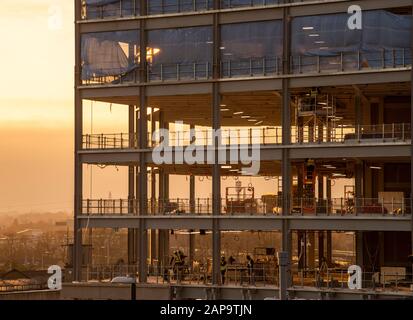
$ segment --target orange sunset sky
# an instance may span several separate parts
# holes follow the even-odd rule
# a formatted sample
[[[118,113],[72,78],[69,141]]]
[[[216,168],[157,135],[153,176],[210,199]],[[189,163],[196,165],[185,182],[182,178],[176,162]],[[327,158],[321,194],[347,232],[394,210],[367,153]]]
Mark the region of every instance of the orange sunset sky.
[[[72,170],[73,84],[74,47],[73,34],[73,1],[65,0],[1,0],[0,5],[0,67],[2,74],[0,81],[0,212],[13,211],[72,210]],[[51,24],[51,17],[54,17],[61,14],[61,25]]]

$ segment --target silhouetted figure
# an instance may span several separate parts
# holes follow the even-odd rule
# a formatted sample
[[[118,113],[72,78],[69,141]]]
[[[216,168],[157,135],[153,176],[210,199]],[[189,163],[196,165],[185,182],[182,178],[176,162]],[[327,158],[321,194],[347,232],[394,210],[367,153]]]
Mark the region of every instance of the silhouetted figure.
[[[252,258],[248,255],[247,256],[247,270],[249,282],[249,284],[254,284],[254,262]]]
[[[227,262],[224,256],[221,257],[220,267],[222,283],[224,286],[226,277],[227,269],[228,267]]]

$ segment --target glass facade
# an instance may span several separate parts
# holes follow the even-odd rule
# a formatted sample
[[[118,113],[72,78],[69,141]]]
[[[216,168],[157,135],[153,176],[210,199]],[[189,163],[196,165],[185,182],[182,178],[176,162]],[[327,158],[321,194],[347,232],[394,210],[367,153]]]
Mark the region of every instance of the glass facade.
[[[311,16],[294,18],[292,24],[292,39],[293,73],[326,72],[376,68],[402,67],[411,64],[411,16],[398,15],[382,10],[362,12],[362,30],[352,30],[348,28],[348,14],[340,14]]]
[[[82,19],[88,20],[97,19],[104,19],[130,16],[139,15],[140,1],[138,0],[82,0]]]
[[[148,74],[149,81],[159,81],[189,79],[193,80],[210,78],[212,69],[213,43],[212,27],[199,27],[168,29],[154,30],[148,31],[148,53],[149,75]]]
[[[282,33],[283,25],[281,20],[274,20],[272,21],[267,21],[244,23],[223,25],[221,29],[221,69],[222,77],[251,76],[260,75],[275,74],[279,72],[282,59],[283,46],[282,43]]]
[[[384,10],[364,11],[362,18],[362,29],[352,31],[348,26],[349,15],[345,13],[298,17],[292,18],[291,31],[291,74],[329,73],[370,69],[403,68],[411,65],[411,31],[412,19],[410,15],[399,15]],[[212,77],[213,51],[213,26],[208,26],[150,30],[146,31],[147,37],[147,81],[205,80]],[[225,78],[271,76],[282,74],[283,48],[283,20],[269,20],[265,21],[225,24],[220,26],[220,77]],[[82,83],[87,84],[109,83],[116,84],[136,81],[138,76],[139,50],[140,43],[138,30],[88,33],[82,35]],[[107,0],[107,5],[113,5],[112,1]]]
[[[213,0],[152,0],[148,2],[148,14],[151,15],[173,13],[185,12],[198,11],[202,11],[211,10],[213,7]]]
[[[260,6],[273,5],[282,4],[286,2],[285,0],[221,0],[221,8],[224,9],[228,8],[247,7]]]
[[[117,84],[125,82],[132,82],[136,80],[138,63],[139,63],[139,34],[138,30],[132,30],[128,31],[119,31],[111,32],[91,33],[83,34],[81,38],[81,79],[84,84],[95,84],[110,83]]]

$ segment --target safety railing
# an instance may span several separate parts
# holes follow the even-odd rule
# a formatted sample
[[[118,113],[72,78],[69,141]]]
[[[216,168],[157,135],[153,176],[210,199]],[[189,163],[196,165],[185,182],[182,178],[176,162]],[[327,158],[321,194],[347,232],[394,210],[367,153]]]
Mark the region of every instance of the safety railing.
[[[402,123],[398,124],[391,124],[367,125],[347,126],[349,125],[338,125],[337,127],[333,128],[325,126],[323,127],[308,127],[292,127],[292,143],[308,144],[309,143],[353,143],[374,142],[378,143],[401,142],[411,141],[411,124]]]
[[[221,63],[221,77],[224,78],[245,77],[268,76],[273,75],[271,76],[282,74],[282,57],[264,57],[260,58],[254,58],[235,60],[226,60],[224,57]]]
[[[332,55],[330,54],[324,56],[318,55],[295,55],[291,57],[291,73],[296,74],[343,72],[347,71],[375,69],[398,68],[403,68],[410,67],[412,63],[411,49],[407,48],[395,49],[387,49],[383,48],[382,50],[371,51],[367,52],[360,51],[354,52],[343,52]]]
[[[381,143],[404,142],[409,143],[411,140],[411,124],[381,124],[379,125],[339,126],[334,128],[322,127],[300,127],[292,126],[292,144],[299,144],[324,143],[359,144],[368,142]],[[221,145],[226,146],[249,145],[270,145],[282,143],[282,127],[255,127],[242,129],[238,128],[228,129],[221,129]],[[186,146],[192,145],[207,146],[212,145],[213,139],[213,135],[212,130],[197,130],[192,133],[188,130],[180,131],[168,131],[164,136],[158,133],[152,134],[148,133],[148,147],[156,147],[162,145],[167,147]],[[83,136],[83,149],[126,149],[137,148],[138,144],[138,135],[134,133],[115,133],[113,134],[88,134]]]
[[[212,285],[212,267],[210,263],[201,263],[195,262],[191,268],[188,264],[163,266],[158,263],[147,265],[147,282],[152,284],[175,285]],[[279,287],[279,270],[276,263],[256,262],[254,267],[250,269],[245,264],[227,264],[225,272],[221,272],[220,286],[241,286],[268,287]],[[291,271],[292,281],[292,286],[296,288],[307,287],[341,290],[349,290],[348,282],[349,278],[347,269],[336,268],[300,269],[295,268]],[[383,293],[388,292],[411,293],[413,285],[412,275],[401,268],[392,268],[401,270],[398,272],[394,270],[390,271],[381,270],[376,272],[361,272],[361,289]],[[117,277],[132,277],[139,278],[138,265],[117,264],[115,265],[90,265],[86,267],[86,274],[85,281],[96,282],[110,282]],[[21,290],[29,290],[25,285],[12,291]]]
[[[147,214],[152,215],[188,216],[199,215],[211,215],[213,212],[213,203],[211,198],[195,198],[192,202],[190,199],[174,198],[169,199],[149,199],[144,207]],[[221,200],[221,214],[237,216],[246,215],[275,215],[280,213],[281,209],[281,199],[275,196],[265,200],[261,199],[246,199],[242,200],[235,197],[231,197]],[[130,215],[135,215],[139,214],[139,202],[135,199],[84,199],[82,202],[82,214],[93,216]]]
[[[221,145],[246,145],[261,144],[265,145],[272,144],[282,144],[282,129],[279,127],[257,127],[255,128],[246,128],[242,129],[238,128],[226,129],[227,128],[221,129]],[[153,147],[158,146],[161,144],[168,146],[187,146],[191,144],[205,146],[212,145],[214,139],[213,130],[195,130],[192,135],[191,131],[187,130],[182,130],[180,131],[168,131],[164,137],[156,133],[152,136],[151,143]]]
[[[235,129],[221,129],[221,145],[248,145],[259,144],[266,145],[282,143],[282,129],[279,127],[267,127],[263,128]],[[160,145],[173,147],[180,146],[188,146],[192,144],[196,145],[205,146],[212,145],[213,137],[212,130],[196,130],[192,138],[190,130],[183,130],[181,131],[168,131],[166,135],[162,136],[156,132],[154,135],[148,133],[148,147],[155,147]],[[83,149],[121,149],[136,148],[138,144],[138,135],[126,133],[115,133],[113,134],[87,134],[83,136]]]
[[[212,62],[194,62],[192,63],[170,63],[150,64],[148,68],[147,80],[150,82],[159,81],[163,82],[164,81],[197,80],[206,80],[212,77]]]
[[[228,264],[225,272],[221,272],[220,283],[221,285],[236,286],[254,286],[258,287],[273,286],[278,286],[278,269],[275,264],[270,265],[268,262],[267,264],[259,264],[250,269],[246,265],[236,264],[232,265]],[[171,266],[164,267],[160,266],[148,266],[148,273],[150,281],[163,284],[196,285],[202,285],[211,284],[212,280],[212,269],[210,265],[206,265],[195,263],[193,268],[191,268],[187,265]]]
[[[97,85],[113,85],[124,84],[137,83],[140,79],[138,70],[136,66],[124,73],[116,74],[117,70],[113,72],[109,69],[102,69],[101,74],[114,74],[112,75],[99,76],[95,74],[88,75],[82,81],[82,85],[88,86]]]
[[[376,198],[341,198],[323,199],[311,198],[293,198],[290,203],[291,215],[306,216],[306,215],[321,216],[348,216],[352,215],[401,217],[412,214],[411,208],[410,199],[400,199],[394,198],[390,199]],[[151,215],[189,216],[200,215],[211,215],[213,212],[213,203],[211,198],[195,198],[192,202],[190,199],[174,198],[176,199],[149,199],[144,207],[146,214]],[[282,198],[277,196],[259,199],[230,197],[221,199],[221,215],[226,216],[263,216],[280,215],[282,212]],[[135,199],[86,199],[82,201],[82,214],[94,216],[129,215],[135,215],[139,214],[139,202]]]
[[[174,199],[152,199],[148,201],[148,205],[147,210],[148,214],[155,215],[169,215],[173,216],[196,215],[209,215],[213,212],[212,205],[212,199],[208,198],[197,198],[192,201],[185,199],[176,198]]]
[[[122,133],[116,134],[88,134],[83,136],[83,149],[124,149],[135,148],[138,143],[138,139],[137,134]]]
[[[138,277],[138,264],[131,265],[123,263],[113,265],[107,264],[102,265],[98,264],[92,265],[87,265],[85,270],[86,274],[85,280],[88,281],[109,282],[117,277]]]
[[[137,199],[84,199],[82,202],[82,214],[87,215],[95,216],[104,215],[137,215],[139,207]]]
[[[386,216],[401,217],[412,214],[411,208],[410,199],[400,199],[394,198],[390,199],[378,198],[339,198],[327,199],[305,198],[295,198],[291,200],[291,215],[318,215],[337,216],[360,215],[366,216],[370,215],[375,216]]]
[[[311,287],[337,289],[349,289],[348,282],[349,277],[348,270],[331,268],[313,269],[305,269],[292,271],[293,279],[293,285],[297,287]],[[409,274],[402,270],[398,272],[393,271],[389,272],[384,271],[370,272],[362,272],[361,281],[361,288],[364,289],[380,292],[411,292],[413,283],[412,278],[412,274]]]
[[[338,73],[336,72],[357,71],[376,69],[394,69],[411,67],[412,63],[411,50],[407,48],[405,49],[383,49],[379,51],[365,53],[360,51],[356,52],[346,52],[334,55],[322,56],[314,56],[300,55],[291,57],[291,74]],[[149,63],[147,70],[146,81],[151,82],[208,80],[212,78],[212,61],[195,61],[193,62],[159,63]],[[282,74],[282,65],[283,61],[282,57],[269,57],[249,58],[236,60],[228,59],[224,56],[221,62],[221,78],[276,76]],[[108,76],[87,75],[87,79],[82,80],[82,85],[126,84],[131,83],[135,83],[139,81],[139,73],[136,66],[131,66],[130,70],[126,72],[118,74],[112,72],[106,69],[102,70],[101,74],[113,74]]]
[[[25,284],[17,285],[13,284],[7,285],[0,284],[0,293],[18,292],[25,291],[43,290],[48,289],[48,285],[46,283],[42,284]]]

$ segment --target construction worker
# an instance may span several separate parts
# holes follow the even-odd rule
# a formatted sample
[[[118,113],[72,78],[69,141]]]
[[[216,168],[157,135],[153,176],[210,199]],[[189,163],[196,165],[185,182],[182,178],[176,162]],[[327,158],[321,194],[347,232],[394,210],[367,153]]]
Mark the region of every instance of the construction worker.
[[[227,262],[224,256],[221,257],[220,267],[221,275],[222,285],[226,284],[225,283],[226,276],[227,270],[228,267]]]
[[[186,258],[186,257],[181,250],[175,250],[173,253],[171,260],[171,264],[174,274],[174,278],[180,281],[182,277],[181,278],[183,267],[185,263],[184,259]]]
[[[252,258],[248,255],[247,256],[247,270],[249,282],[250,284],[254,284],[254,262]]]

